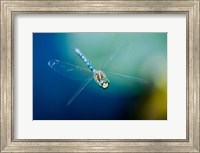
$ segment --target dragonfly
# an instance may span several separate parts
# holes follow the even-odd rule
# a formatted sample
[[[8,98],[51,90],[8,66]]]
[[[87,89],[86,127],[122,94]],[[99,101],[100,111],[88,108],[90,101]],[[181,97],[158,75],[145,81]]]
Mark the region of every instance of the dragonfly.
[[[98,86],[99,86],[103,89],[101,90],[109,88],[110,85],[112,85],[112,80],[109,79],[106,74],[107,73],[111,74],[111,75],[119,77],[123,79],[130,79],[135,81],[139,81],[146,84],[148,83],[147,81],[141,78],[127,75],[122,74],[108,71],[109,72],[106,72],[102,70],[114,57],[112,56],[107,60],[109,61],[105,62],[101,69],[96,69],[93,65],[91,61],[87,58],[79,48],[74,48],[74,53],[79,56],[81,60],[82,60],[87,67],[83,67],[60,60],[56,59],[50,60],[48,63],[49,67],[51,68],[62,75],[63,75],[68,78],[74,79],[78,78],[76,77],[78,76],[84,80],[85,80],[76,91],[72,96],[67,103],[67,106],[69,106],[79,95],[91,81],[92,80],[94,79]],[[88,78],[88,74],[90,75]]]

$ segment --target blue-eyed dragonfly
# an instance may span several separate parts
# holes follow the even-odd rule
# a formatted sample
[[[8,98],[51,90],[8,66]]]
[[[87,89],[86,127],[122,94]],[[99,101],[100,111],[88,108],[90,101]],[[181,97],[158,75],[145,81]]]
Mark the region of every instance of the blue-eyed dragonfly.
[[[69,106],[77,97],[91,81],[93,78],[97,84],[103,89],[105,89],[109,87],[112,83],[112,82],[113,81],[108,79],[106,74],[107,74],[120,77],[123,79],[129,79],[143,83],[147,84],[147,81],[141,78],[136,77],[122,74],[118,73],[110,72],[106,72],[102,70],[107,64],[108,62],[112,60],[112,58],[108,58],[110,59],[102,66],[102,69],[99,69],[99,70],[94,67],[90,61],[83,53],[79,48],[75,48],[74,50],[75,54],[76,54],[80,57],[87,67],[88,68],[81,67],[77,65],[72,64],[67,62],[55,59],[49,61],[48,64],[52,69],[68,78],[74,79],[78,78],[76,77],[78,76],[84,80],[85,80],[82,84],[77,90],[67,103],[67,106]]]

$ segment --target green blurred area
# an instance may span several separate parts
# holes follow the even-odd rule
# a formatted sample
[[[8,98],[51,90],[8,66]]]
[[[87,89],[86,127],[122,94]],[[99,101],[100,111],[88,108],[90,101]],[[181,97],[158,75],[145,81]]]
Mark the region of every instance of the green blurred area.
[[[82,51],[88,58],[96,68],[101,68],[104,70],[119,73],[124,75],[128,75],[141,78],[147,81],[145,86],[138,85],[138,82],[134,82],[130,84],[128,88],[120,89],[119,92],[123,92],[131,94],[134,94],[134,98],[129,100],[135,100],[135,97],[139,97],[136,99],[141,102],[137,106],[130,107],[128,111],[131,119],[134,116],[140,116],[136,119],[151,120],[160,120],[167,119],[167,33],[72,33],[68,35],[68,42],[70,39],[70,44],[66,47],[70,50],[76,47],[82,50]],[[81,60],[77,59],[73,61],[78,65],[82,65],[83,64]],[[65,52],[62,56],[64,57],[70,55]],[[123,80],[121,80],[120,84],[123,84]]]

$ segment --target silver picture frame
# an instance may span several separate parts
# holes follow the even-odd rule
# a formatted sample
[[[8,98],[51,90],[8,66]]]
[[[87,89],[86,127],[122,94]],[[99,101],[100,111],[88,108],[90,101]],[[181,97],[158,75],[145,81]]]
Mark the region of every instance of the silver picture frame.
[[[199,61],[199,16],[200,10],[199,8],[200,0],[186,0],[182,1],[176,0],[147,0],[143,1],[137,0],[116,0],[112,1],[94,0],[84,0],[86,1],[72,0],[51,0],[47,1],[43,0],[39,1],[31,0],[0,0],[1,8],[1,58],[1,66],[0,70],[1,82],[1,97],[0,95],[1,105],[1,126],[0,131],[1,139],[0,141],[1,147],[0,151],[9,153],[20,152],[57,152],[55,153],[65,152],[142,152],[200,152],[199,137],[199,118],[200,114],[199,109]],[[187,103],[186,118],[186,139],[183,140],[179,139],[168,140],[164,139],[160,140],[156,139],[151,139],[139,140],[135,139],[131,140],[115,139],[101,139],[87,140],[78,139],[72,140],[68,139],[64,140],[58,139],[44,139],[34,140],[30,139],[22,140],[14,139],[14,123],[13,118],[14,100],[14,78],[13,74],[14,56],[13,49],[14,51],[13,39],[14,41],[13,27],[15,26],[13,21],[16,14],[26,14],[25,13],[37,14],[78,13],[89,13],[98,14],[106,13],[149,14],[186,14],[187,18],[186,47],[187,51],[186,68]]]

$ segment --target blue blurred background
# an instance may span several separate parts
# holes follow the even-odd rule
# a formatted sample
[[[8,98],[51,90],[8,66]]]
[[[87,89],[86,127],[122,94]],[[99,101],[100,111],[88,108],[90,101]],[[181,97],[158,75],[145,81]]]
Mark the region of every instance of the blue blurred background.
[[[33,120],[167,120],[167,33],[33,33]],[[84,81],[81,77],[81,74],[76,76],[74,79],[62,76],[48,66],[48,62],[53,59],[61,60],[86,68],[82,60],[74,52],[75,47],[79,48],[92,63],[96,69],[102,68],[110,81],[110,85],[107,89],[103,89],[93,80],[89,83],[68,108],[66,104]],[[105,72],[112,72],[136,77],[146,80],[132,80],[107,73]]]

